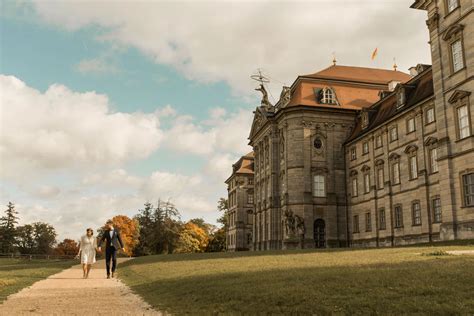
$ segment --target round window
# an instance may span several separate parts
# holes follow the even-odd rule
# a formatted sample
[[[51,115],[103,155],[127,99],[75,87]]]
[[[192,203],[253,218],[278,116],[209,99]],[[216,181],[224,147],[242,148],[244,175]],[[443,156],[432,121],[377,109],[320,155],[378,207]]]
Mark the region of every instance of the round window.
[[[323,144],[322,143],[321,139],[317,138],[314,141],[314,147],[317,149],[321,149]]]

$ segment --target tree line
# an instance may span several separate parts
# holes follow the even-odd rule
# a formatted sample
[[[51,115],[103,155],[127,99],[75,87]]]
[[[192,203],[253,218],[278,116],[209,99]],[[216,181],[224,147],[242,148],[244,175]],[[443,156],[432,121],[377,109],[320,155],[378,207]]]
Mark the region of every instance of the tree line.
[[[160,200],[154,205],[148,202],[131,218],[124,215],[118,215],[112,218],[115,227],[120,231],[125,247],[126,254],[130,256],[138,256],[158,254],[225,251],[226,247],[227,211],[227,200],[222,198],[218,203],[218,210],[222,212],[222,216],[217,220],[221,227],[207,223],[201,218],[196,218],[185,222],[181,220],[181,214],[174,204],[169,201]],[[65,255],[76,255],[80,245],[75,239],[67,238],[59,242],[56,240],[57,236],[55,228],[48,223],[38,222],[18,226],[19,217],[14,204],[9,202],[3,216],[0,219],[0,253],[7,253]],[[100,237],[105,229],[105,225],[97,230]]]

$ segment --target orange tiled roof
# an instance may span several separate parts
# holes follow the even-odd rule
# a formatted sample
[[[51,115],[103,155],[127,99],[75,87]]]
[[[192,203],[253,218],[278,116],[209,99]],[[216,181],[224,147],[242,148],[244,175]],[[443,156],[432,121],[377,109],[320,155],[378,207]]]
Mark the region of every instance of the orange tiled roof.
[[[339,80],[361,82],[379,84],[387,84],[392,80],[405,82],[411,79],[411,76],[405,73],[398,71],[383,69],[361,67],[347,66],[334,65],[313,74],[305,75],[301,77],[315,78]]]
[[[299,105],[338,108],[357,110],[370,106],[380,99],[379,94],[380,90],[387,90],[389,81],[399,81],[403,83],[411,79],[411,76],[402,72],[390,70],[336,65],[327,68],[319,72],[309,75],[299,76],[294,85],[291,99],[288,106],[294,106]],[[339,105],[332,105],[322,104],[317,101],[315,93],[315,89],[322,89],[327,87],[333,89],[336,95]],[[319,79],[317,82],[311,79]]]

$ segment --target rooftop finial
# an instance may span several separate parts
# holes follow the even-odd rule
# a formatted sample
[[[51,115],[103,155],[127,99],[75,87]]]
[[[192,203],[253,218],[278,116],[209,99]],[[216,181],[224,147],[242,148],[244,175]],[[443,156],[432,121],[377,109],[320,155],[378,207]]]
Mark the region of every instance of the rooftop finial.
[[[394,56],[393,60],[394,64],[393,65],[393,70],[396,71],[397,71],[398,66],[397,66],[396,62],[396,58]]]
[[[336,57],[336,56],[335,52],[332,53],[333,57],[333,60],[332,61],[334,66],[335,66],[337,62]]]

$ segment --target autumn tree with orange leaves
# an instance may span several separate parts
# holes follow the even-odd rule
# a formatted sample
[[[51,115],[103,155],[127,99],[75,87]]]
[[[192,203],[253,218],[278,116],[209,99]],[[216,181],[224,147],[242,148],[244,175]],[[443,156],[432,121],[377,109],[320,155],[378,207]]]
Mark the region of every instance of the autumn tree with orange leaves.
[[[131,219],[127,216],[123,215],[118,215],[112,218],[114,226],[120,233],[121,238],[124,245],[126,255],[131,256],[133,252],[134,248],[135,248],[139,241],[139,226],[137,220]],[[101,236],[106,229],[107,229],[105,223],[104,226],[98,231]]]
[[[209,237],[208,232],[201,227],[191,221],[184,224],[179,236],[178,242],[174,252],[179,253],[201,252],[205,251],[209,242]]]

